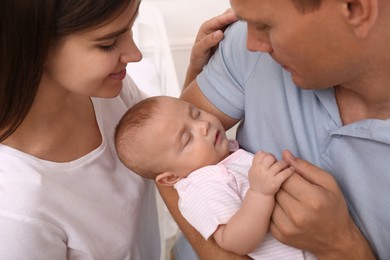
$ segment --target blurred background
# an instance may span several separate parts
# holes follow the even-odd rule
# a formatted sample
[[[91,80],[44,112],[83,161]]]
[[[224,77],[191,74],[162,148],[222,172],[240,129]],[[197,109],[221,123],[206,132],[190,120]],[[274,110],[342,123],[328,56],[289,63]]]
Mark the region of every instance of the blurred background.
[[[202,23],[204,21],[223,12],[230,7],[229,0],[178,0],[141,0],[155,6],[161,13],[164,20],[170,47],[172,52],[174,62],[177,73],[179,84],[182,85],[188,63],[191,48],[199,27]]]

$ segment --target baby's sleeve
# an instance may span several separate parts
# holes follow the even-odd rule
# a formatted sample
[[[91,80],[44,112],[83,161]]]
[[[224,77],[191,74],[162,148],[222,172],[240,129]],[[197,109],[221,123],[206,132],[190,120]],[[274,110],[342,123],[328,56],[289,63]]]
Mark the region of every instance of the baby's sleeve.
[[[229,173],[221,164],[216,166],[207,166],[187,177],[179,188],[178,191],[180,197],[179,202],[179,208],[182,214],[191,225],[200,232],[203,237],[207,240],[216,230],[219,224],[226,224],[229,220],[241,207],[242,200],[237,191],[237,184],[233,175]]]

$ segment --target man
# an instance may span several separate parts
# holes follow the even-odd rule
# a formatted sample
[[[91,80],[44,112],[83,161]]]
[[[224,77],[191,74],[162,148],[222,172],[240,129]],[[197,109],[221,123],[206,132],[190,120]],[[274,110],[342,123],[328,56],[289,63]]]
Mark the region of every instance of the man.
[[[294,168],[296,173],[286,181],[276,196],[277,203],[273,213],[270,230],[275,237],[286,244],[313,252],[320,259],[389,259],[390,250],[387,244],[390,239],[390,190],[389,157],[390,151],[390,74],[387,70],[390,66],[390,2],[382,0],[336,0],[310,1],[288,0],[230,0],[231,6],[236,15],[247,24],[239,22],[230,27],[220,47],[198,78],[185,89],[181,97],[218,116],[227,129],[241,120],[237,138],[242,147],[252,152],[263,150],[278,154]],[[181,228],[201,258],[216,259],[224,253],[215,248],[212,241],[202,241],[176,211],[176,200],[171,191],[159,189]]]

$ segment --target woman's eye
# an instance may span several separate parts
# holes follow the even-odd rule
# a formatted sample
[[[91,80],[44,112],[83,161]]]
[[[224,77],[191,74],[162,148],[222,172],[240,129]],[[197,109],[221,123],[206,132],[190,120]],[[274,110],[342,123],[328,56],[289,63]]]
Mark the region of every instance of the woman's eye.
[[[99,49],[105,52],[109,52],[114,50],[116,46],[117,43],[116,40],[113,44],[109,45],[103,45],[99,46]]]

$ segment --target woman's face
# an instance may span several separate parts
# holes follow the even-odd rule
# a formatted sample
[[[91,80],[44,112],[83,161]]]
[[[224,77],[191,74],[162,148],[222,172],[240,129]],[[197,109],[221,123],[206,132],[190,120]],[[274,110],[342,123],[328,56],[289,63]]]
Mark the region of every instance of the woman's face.
[[[39,88],[51,89],[55,88],[87,96],[109,98],[117,96],[121,90],[122,86],[122,81],[126,74],[126,65],[130,62],[137,62],[141,60],[142,55],[133,40],[131,29],[138,12],[140,1],[132,1],[125,10],[110,22],[102,26],[92,30],[69,35],[64,37],[59,44],[50,51],[41,83]]]

